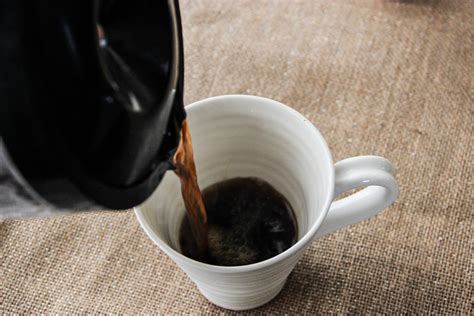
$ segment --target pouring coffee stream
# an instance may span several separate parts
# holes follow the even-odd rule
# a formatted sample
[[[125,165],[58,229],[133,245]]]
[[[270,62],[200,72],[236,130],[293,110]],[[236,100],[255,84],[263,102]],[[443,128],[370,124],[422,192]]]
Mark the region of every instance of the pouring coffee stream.
[[[177,150],[173,158],[173,163],[175,168],[175,172],[181,181],[181,189],[188,219],[191,224],[190,227],[195,243],[197,254],[204,255],[208,249],[207,214],[201,192],[197,181],[197,177],[189,126],[186,119],[182,123],[180,134],[181,136]]]

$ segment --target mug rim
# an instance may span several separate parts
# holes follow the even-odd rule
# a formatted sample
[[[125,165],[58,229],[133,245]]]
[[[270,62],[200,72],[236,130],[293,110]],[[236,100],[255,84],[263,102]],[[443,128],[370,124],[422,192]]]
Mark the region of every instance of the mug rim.
[[[133,208],[139,223],[145,232],[152,241],[159,246],[162,251],[169,255],[173,254],[186,262],[186,263],[202,270],[223,273],[235,273],[253,271],[273,265],[293,255],[308,244],[313,241],[314,237],[324,220],[328,212],[333,199],[335,183],[335,178],[334,165],[331,153],[326,141],[319,130],[305,117],[301,113],[286,105],[278,101],[263,97],[250,95],[238,94],[229,94],[210,97],[195,102],[185,107],[186,110],[195,109],[206,106],[213,101],[224,101],[230,99],[245,99],[249,101],[257,100],[270,103],[283,109],[289,114],[301,119],[303,124],[312,130],[319,139],[322,145],[322,150],[325,154],[330,168],[332,172],[329,172],[329,183],[330,189],[324,198],[322,210],[318,217],[307,232],[293,245],[278,255],[262,261],[246,265],[232,266],[223,266],[204,263],[190,258],[182,254],[170,246],[161,239],[148,224],[143,214],[141,206],[137,206]]]

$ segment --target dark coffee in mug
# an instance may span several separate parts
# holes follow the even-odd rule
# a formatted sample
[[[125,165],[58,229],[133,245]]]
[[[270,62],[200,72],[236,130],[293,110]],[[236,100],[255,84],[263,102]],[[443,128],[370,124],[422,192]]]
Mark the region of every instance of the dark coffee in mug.
[[[175,171],[180,178],[182,186],[182,193],[186,209],[186,214],[181,224],[179,239],[182,253],[187,256],[196,260],[211,264],[229,266],[250,264],[268,259],[281,253],[290,247],[297,241],[298,229],[295,214],[290,204],[284,196],[264,180],[254,177],[229,179],[212,185],[201,192],[198,186],[195,167],[192,152],[191,140],[187,123],[183,122],[181,141],[174,159]]]
[[[277,255],[289,248],[297,241],[297,225],[294,212],[287,199],[268,183],[258,178],[234,178],[214,184],[203,190],[202,194],[207,213],[208,225],[208,248],[206,253],[196,253],[197,246],[191,232],[191,223],[188,217],[184,217],[180,231],[180,245],[183,254],[197,260],[212,264],[230,266],[249,264],[265,260]]]

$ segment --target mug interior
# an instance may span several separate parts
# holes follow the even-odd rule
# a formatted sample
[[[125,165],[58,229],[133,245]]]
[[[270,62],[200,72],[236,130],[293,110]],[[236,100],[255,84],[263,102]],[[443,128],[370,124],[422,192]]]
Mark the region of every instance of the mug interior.
[[[264,98],[248,96],[224,96],[207,99],[186,107],[194,151],[199,184],[201,189],[220,181],[237,177],[258,177],[268,182],[285,196],[294,209],[298,225],[298,242],[292,248],[302,242],[312,238],[324,218],[332,198],[334,186],[334,172],[332,160],[327,145],[317,129],[302,115],[290,108],[278,102]],[[166,245],[180,253],[179,230],[185,211],[181,195],[179,178],[169,170],[155,192],[138,210],[141,222],[146,221],[145,230],[153,230],[152,238],[161,246]]]

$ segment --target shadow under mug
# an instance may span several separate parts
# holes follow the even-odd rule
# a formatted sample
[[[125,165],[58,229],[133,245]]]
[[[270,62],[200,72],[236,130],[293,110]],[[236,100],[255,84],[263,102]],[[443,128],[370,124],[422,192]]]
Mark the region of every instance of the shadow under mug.
[[[266,98],[243,95],[225,95],[199,101],[186,107],[194,151],[199,183],[201,188],[229,178],[250,176],[262,178],[272,185],[288,199],[296,214],[299,234],[297,243],[282,253],[264,261],[248,265],[228,267],[205,264],[186,257],[180,253],[179,230],[185,211],[181,195],[179,180],[173,172],[167,172],[156,192],[142,205],[135,208],[135,213],[142,227],[150,238],[187,274],[206,298],[213,303],[224,308],[235,310],[251,309],[267,303],[279,293],[291,271],[312,241],[328,233],[371,217],[386,208],[395,201],[398,194],[398,186],[393,176],[393,168],[388,160],[375,156],[363,156],[346,159],[334,165],[329,148],[317,128],[302,115],[288,106]],[[365,189],[335,202],[333,198],[344,192],[360,187]]]

